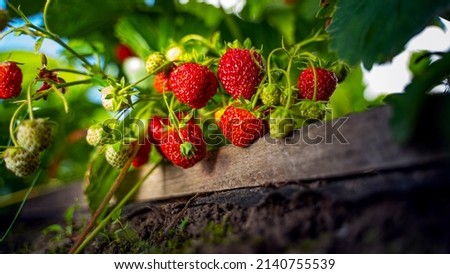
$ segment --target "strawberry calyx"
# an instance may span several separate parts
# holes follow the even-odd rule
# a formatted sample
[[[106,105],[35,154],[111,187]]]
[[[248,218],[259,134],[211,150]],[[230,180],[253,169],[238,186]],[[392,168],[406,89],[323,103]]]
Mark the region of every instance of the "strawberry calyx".
[[[191,158],[195,156],[196,152],[195,146],[190,142],[188,141],[183,141],[183,142],[180,146],[180,151],[182,156],[186,158]]]

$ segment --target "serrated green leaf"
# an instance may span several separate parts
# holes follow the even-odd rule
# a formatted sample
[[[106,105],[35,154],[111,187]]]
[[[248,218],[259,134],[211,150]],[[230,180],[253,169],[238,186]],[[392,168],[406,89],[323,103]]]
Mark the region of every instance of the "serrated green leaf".
[[[345,60],[351,65],[356,65],[362,61],[365,67],[369,69],[376,63],[382,63],[391,59],[402,51],[405,45],[411,38],[422,30],[440,13],[450,8],[449,0],[436,0],[431,2],[419,0],[384,0],[372,1],[350,0],[338,0],[333,18],[330,26],[328,30],[331,38],[330,48],[337,52],[338,57]]]

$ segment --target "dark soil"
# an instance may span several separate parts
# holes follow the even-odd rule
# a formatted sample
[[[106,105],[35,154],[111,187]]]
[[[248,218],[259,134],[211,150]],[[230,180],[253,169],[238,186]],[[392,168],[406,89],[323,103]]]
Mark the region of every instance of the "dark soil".
[[[338,178],[328,181],[294,182],[276,186],[270,185],[264,187],[241,189],[164,201],[128,205],[123,211],[121,219],[112,226],[85,249],[86,253],[364,253],[450,253],[450,184],[448,180],[450,173],[447,165],[436,165],[406,170],[364,174],[350,178]],[[72,242],[70,238],[57,233],[42,234],[42,228],[49,224],[38,220],[31,223],[19,222],[6,244],[0,247],[1,253],[35,253],[66,252]]]

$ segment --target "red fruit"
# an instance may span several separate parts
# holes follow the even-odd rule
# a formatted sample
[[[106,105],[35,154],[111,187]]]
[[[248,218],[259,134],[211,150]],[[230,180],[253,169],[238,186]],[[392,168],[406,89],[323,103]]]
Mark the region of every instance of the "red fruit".
[[[157,115],[155,115],[149,120],[148,129],[148,140],[152,143],[158,145],[160,144],[167,131],[167,127],[171,125],[168,117],[161,117]],[[177,112],[176,115],[179,121],[180,121],[189,113],[183,112]],[[194,124],[194,120],[192,117],[188,122],[188,124]]]
[[[220,118],[219,126],[221,130],[224,135],[233,145],[241,147],[247,147],[257,139],[261,137],[265,134],[267,127],[267,123],[264,119],[258,118],[252,113],[245,109],[235,107],[231,105],[232,106],[228,106]]]
[[[148,162],[151,150],[151,143],[146,139],[144,139],[144,143],[139,145],[140,147],[134,159],[133,160],[132,165],[137,168]]]
[[[316,77],[317,89],[315,99],[314,96],[314,72],[312,68],[308,68],[301,72],[299,76],[297,84],[299,91],[300,98],[318,101],[328,101],[331,96],[336,88],[337,82],[337,77],[333,72],[326,69],[319,68],[315,68],[316,73]]]
[[[160,93],[164,93],[165,92],[170,91],[169,84],[169,75],[171,74],[164,72],[166,71],[162,71],[158,73],[155,76],[153,84],[154,88]]]
[[[116,57],[119,62],[119,63],[123,63],[124,60],[129,57],[135,56],[135,53],[127,46],[123,44],[119,44],[116,48],[115,51]]]
[[[170,88],[178,100],[192,108],[198,109],[204,107],[217,91],[218,85],[215,75],[208,67],[195,63],[184,63],[176,68],[170,73],[169,82]]]
[[[164,156],[174,164],[183,168],[187,168],[191,167],[206,157],[206,144],[204,140],[201,128],[197,124],[189,123],[184,127],[180,128],[179,131],[173,128],[169,130],[161,142],[160,148]]]
[[[8,61],[6,62],[0,63],[0,99],[8,99],[16,97],[21,93],[21,87],[23,76],[21,69],[17,65],[17,63]]]
[[[218,77],[226,92],[233,96],[236,99],[242,96],[246,99],[250,99],[255,93],[264,76],[264,64],[261,55],[254,50],[244,49],[228,49],[226,53],[220,59],[218,67]]]
[[[167,117],[163,118],[157,115],[155,115],[149,120],[148,129],[148,139],[151,143],[156,144],[160,144],[160,143],[164,136],[166,132],[166,128],[169,124],[169,120]]]

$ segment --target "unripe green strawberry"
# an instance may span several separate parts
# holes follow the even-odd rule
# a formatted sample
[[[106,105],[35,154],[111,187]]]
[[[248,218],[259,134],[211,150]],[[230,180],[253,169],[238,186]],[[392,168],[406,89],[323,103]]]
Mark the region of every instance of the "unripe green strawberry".
[[[52,129],[49,122],[46,119],[40,118],[32,120],[26,120],[22,121],[18,127],[17,134],[17,141],[19,145],[23,148],[28,151],[33,151],[40,152],[44,150],[50,146],[52,138]]]
[[[264,86],[261,92],[260,97],[263,104],[267,106],[271,106],[278,105],[280,102],[281,91],[276,84],[269,84],[265,86]]]
[[[325,103],[313,101],[306,100],[301,102],[300,106],[300,110],[301,114],[304,118],[305,119],[310,121],[315,120],[322,120],[325,118],[326,112],[326,105]]]
[[[273,139],[274,138],[280,139],[285,137],[293,131],[296,123],[294,118],[290,114],[288,110],[287,111],[284,107],[282,108],[278,108],[272,112],[271,111],[269,123],[270,135]]]
[[[145,67],[148,73],[151,74],[155,73],[159,67],[160,68],[163,65],[166,60],[164,54],[160,52],[154,52],[148,56],[146,60]]]
[[[8,148],[4,153],[4,159],[7,169],[11,170],[16,176],[21,177],[25,177],[30,175],[35,172],[38,168],[40,163],[39,153],[36,151],[28,151],[22,148],[18,148],[14,147],[15,148]]]
[[[112,167],[117,168],[121,168],[125,165],[127,161],[131,156],[133,152],[133,145],[131,144],[117,144],[113,145],[109,145],[106,150],[105,155],[106,160]]]

